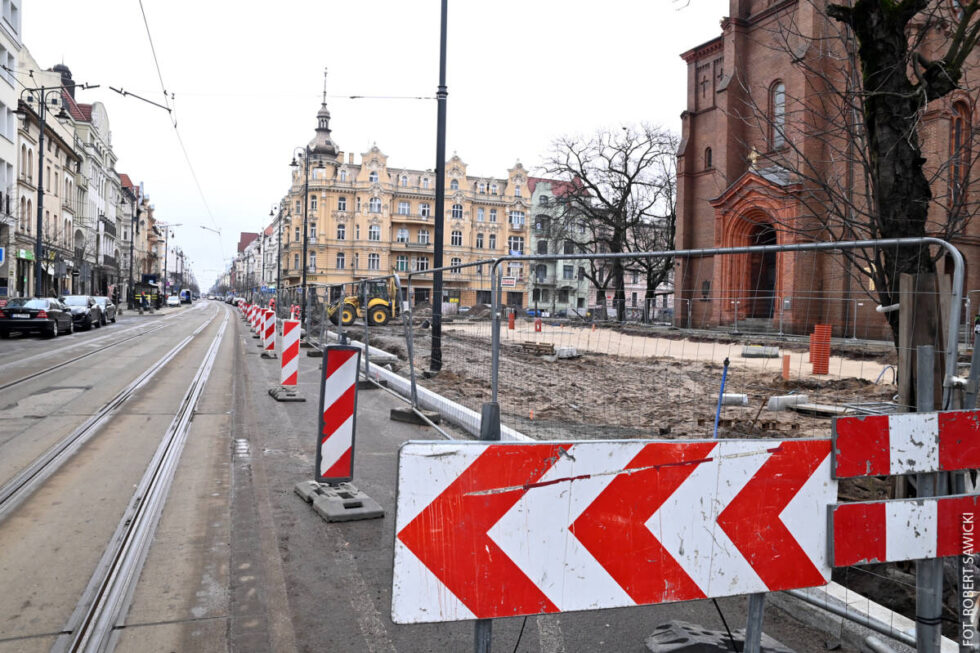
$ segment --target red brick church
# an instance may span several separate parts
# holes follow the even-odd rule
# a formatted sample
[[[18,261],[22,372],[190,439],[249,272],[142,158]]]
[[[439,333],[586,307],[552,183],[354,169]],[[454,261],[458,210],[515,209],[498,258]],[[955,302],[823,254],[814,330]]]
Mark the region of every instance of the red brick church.
[[[823,3],[812,0],[730,0],[729,15],[721,20],[721,35],[680,55],[687,64],[687,106],[682,115],[682,139],[678,158],[677,249],[708,248],[846,239],[826,212],[841,211],[840,206],[860,206],[864,175],[859,156],[839,122],[842,112],[831,86],[845,83],[840,62],[847,45],[842,26],[826,17]],[[856,308],[862,337],[888,337],[887,327],[868,292],[871,280],[840,254],[803,252],[759,255],[721,256],[679,261],[675,281],[679,323],[687,324],[689,309],[693,325],[731,324],[735,316],[776,327],[781,318],[787,331],[806,333],[818,322],[833,324],[836,336],[853,334]],[[920,136],[934,195],[929,221],[946,221],[953,198],[979,176],[971,167],[971,144],[974,137],[976,89],[961,91],[930,103],[922,116]],[[967,259],[966,291],[980,287],[980,266],[970,265],[980,254],[980,221],[973,221],[953,241]],[[962,86],[970,89],[980,69],[976,64],[965,73]],[[936,56],[944,34],[932,37]],[[939,269],[948,273],[949,266],[940,260]],[[844,112],[844,121],[860,116]],[[972,312],[980,308],[976,293]],[[821,201],[826,195],[842,201]]]

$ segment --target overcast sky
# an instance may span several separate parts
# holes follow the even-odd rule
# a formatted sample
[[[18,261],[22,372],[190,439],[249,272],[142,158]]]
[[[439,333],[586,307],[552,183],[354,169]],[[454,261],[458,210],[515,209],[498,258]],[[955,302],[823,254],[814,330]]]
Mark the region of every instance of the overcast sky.
[[[138,0],[23,0],[23,41],[42,67],[68,64],[76,81],[102,85],[76,95],[81,102],[103,101],[107,107],[119,171],[143,182],[160,220],[180,224],[175,240],[188,256],[203,288],[207,288],[233,255],[240,231],[256,231],[269,223],[268,212],[287,190],[292,149],[311,140],[320,101],[324,66],[329,67],[329,103],[334,140],[343,151],[360,154],[376,142],[394,167],[434,169],[436,112],[435,100],[349,99],[351,95],[392,96],[434,96],[438,80],[439,0],[276,0],[143,0],[165,87],[173,95],[178,128],[191,162],[188,166],[166,112],[109,90],[112,85],[160,102],[162,94]],[[458,151],[472,174],[503,177],[517,159],[534,171],[556,136],[645,121],[679,131],[687,78],[680,53],[718,35],[728,0],[606,0],[602,2],[575,0],[449,0],[447,156]],[[221,237],[200,226],[221,229]],[[198,192],[191,166],[204,192]]]

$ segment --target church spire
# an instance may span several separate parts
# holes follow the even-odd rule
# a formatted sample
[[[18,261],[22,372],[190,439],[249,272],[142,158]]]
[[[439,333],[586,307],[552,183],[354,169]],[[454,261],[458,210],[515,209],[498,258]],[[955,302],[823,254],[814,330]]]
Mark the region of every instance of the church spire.
[[[309,145],[314,152],[325,154],[335,155],[339,152],[330,135],[331,133],[329,123],[331,116],[327,106],[327,68],[324,69],[323,90],[323,96],[320,110],[317,113],[317,120],[316,135]]]

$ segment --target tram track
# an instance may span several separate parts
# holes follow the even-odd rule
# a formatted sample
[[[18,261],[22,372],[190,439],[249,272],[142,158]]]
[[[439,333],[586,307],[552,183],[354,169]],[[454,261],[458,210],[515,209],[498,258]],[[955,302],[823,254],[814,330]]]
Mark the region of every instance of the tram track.
[[[4,520],[26,499],[30,496],[113,418],[127,402],[131,399],[159,372],[218,317],[217,311],[210,318],[168,351],[135,379],[103,405],[91,416],[39,456],[0,487],[0,523]]]
[[[144,330],[124,338],[115,340],[101,347],[78,355],[38,371],[5,383],[0,384],[0,391],[4,390],[25,382],[42,376],[99,353],[101,353],[135,339],[149,335],[170,326],[169,324],[155,324]],[[70,345],[51,352],[45,352],[37,357],[45,357],[70,349]],[[0,364],[0,370],[6,367],[24,363],[26,359]],[[126,333],[133,329],[142,329],[145,325],[139,325],[120,333]],[[162,319],[168,320],[178,316],[174,315]],[[102,338],[112,337],[108,334]],[[112,335],[119,336],[120,332]]]
[[[114,648],[119,626],[124,619],[175,475],[197,404],[205,388],[231,316],[227,311],[220,327],[182,399],[168,428],[149,463],[92,577],[52,650],[96,652],[109,651]]]

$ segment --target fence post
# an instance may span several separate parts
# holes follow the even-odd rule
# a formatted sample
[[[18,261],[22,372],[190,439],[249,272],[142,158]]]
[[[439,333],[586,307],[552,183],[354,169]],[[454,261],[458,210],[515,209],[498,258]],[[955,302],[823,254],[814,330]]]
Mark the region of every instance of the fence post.
[[[417,385],[414,361],[414,353],[412,316],[411,287],[412,278],[409,274],[406,298],[403,300],[399,296],[398,301],[404,301],[404,305],[407,305],[407,310],[402,310],[402,316],[405,333],[410,379],[411,401],[413,409],[418,410]]]
[[[744,649],[745,653],[760,653],[761,649],[761,639],[763,628],[763,624],[765,601],[765,593],[749,594],[747,626],[746,627]]]
[[[916,650],[920,653],[938,653],[940,649],[942,614],[943,561],[940,557],[916,561]],[[916,412],[926,412],[934,410],[934,348],[930,345],[917,346],[916,379]],[[942,475],[938,473],[916,474],[916,497],[928,497],[943,494],[941,487]]]
[[[499,441],[501,435],[500,412],[499,404],[495,400],[483,404],[481,410],[480,441]],[[490,653],[492,648],[492,619],[478,619],[474,625],[474,652],[479,653]]]
[[[370,313],[368,309],[368,304],[367,283],[362,281],[361,286],[362,303],[361,304],[364,315],[364,378],[369,380],[369,350],[370,346],[369,335]]]

